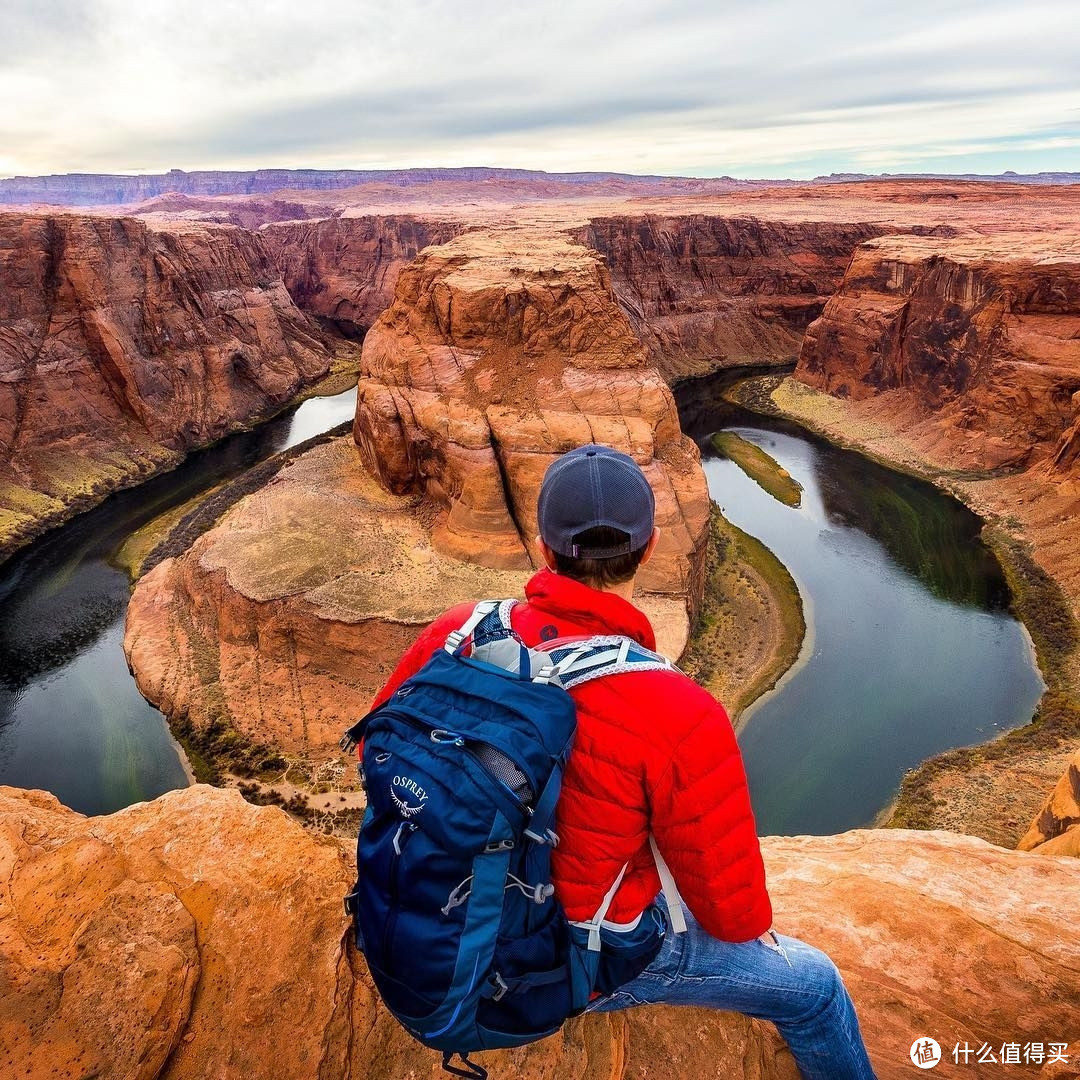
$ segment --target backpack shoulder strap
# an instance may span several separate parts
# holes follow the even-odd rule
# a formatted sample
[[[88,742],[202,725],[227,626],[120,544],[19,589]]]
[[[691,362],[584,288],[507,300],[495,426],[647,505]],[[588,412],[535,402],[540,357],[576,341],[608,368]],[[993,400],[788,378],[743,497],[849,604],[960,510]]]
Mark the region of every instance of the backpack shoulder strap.
[[[599,635],[580,641],[557,643],[546,650],[552,661],[552,677],[557,679],[560,685],[567,689],[604,676],[635,671],[664,670],[678,670],[672,662],[660,654],[648,649],[627,637],[615,635]]]
[[[500,630],[507,634],[511,633],[510,611],[517,602],[514,598],[500,601],[490,600],[477,603],[466,622],[447,636],[443,648],[453,655],[459,654],[469,637],[480,637]]]

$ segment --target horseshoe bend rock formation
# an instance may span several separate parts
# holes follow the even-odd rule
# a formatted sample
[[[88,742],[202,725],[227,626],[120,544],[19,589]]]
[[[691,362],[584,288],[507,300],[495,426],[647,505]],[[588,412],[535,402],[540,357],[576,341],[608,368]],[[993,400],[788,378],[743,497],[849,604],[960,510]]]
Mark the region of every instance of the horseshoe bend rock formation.
[[[198,785],[102,818],[83,818],[42,792],[0,788],[0,1069],[28,1080],[84,1077],[189,1080],[199,1077],[384,1077],[399,1080],[437,1069],[437,1056],[412,1041],[380,1005],[362,959],[347,944],[340,897],[352,883],[352,854],[347,844],[311,835],[278,809],[253,807],[234,793]],[[890,831],[856,831],[832,837],[765,838],[763,848],[779,929],[823,948],[837,962],[856,1002],[872,1061],[881,1080],[910,1076],[909,1048],[918,1037],[932,1036],[948,1055],[955,1044],[1049,1043],[1070,1041],[1069,1022],[1080,1010],[1080,936],[1074,897],[1080,884],[1080,861],[1007,851],[966,836]],[[746,1077],[750,1080],[787,1080],[796,1076],[792,1060],[772,1026],[727,1012],[658,1007],[571,1020],[561,1034],[520,1050],[480,1055],[495,1076],[620,1080],[657,1075]],[[979,1064],[973,1060],[963,1071],[977,1077],[1062,1075],[1025,1065]]]
[[[692,610],[700,597],[708,498],[695,446],[682,435],[672,395],[616,304],[607,271],[595,254],[561,236],[526,229],[470,233],[423,253],[400,274],[395,300],[365,339],[354,433],[367,467],[391,492],[420,491],[446,511],[431,533],[438,549],[480,564],[510,568],[539,565],[535,503],[544,470],[561,453],[593,440],[628,452],[642,466],[655,491],[662,538],[655,559],[642,570],[641,590],[683,596]]]
[[[184,452],[212,441],[291,398],[301,386],[327,372],[331,360],[317,330],[294,305],[259,238],[238,228],[202,223],[147,223],[129,217],[0,213],[0,553],[113,491],[177,462]]]
[[[361,714],[420,628],[451,604],[487,597],[519,595],[534,564],[535,500],[546,465],[564,450],[596,438],[622,448],[639,460],[654,486],[663,541],[640,579],[638,602],[656,625],[660,649],[675,657],[685,648],[692,610],[701,597],[708,498],[696,448],[680,431],[672,398],[615,303],[597,256],[559,236],[542,240],[471,235],[427,251],[399,277],[396,301],[365,339],[354,440],[336,439],[291,461],[269,485],[246,498],[179,558],[164,561],[139,582],[129,607],[124,646],[141,691],[175,720],[204,732],[224,723],[248,738],[329,772],[348,787],[336,741],[350,718]]]
[[[796,374],[801,381],[835,395],[860,400],[887,394],[887,411],[908,421],[916,439],[932,458],[953,468],[1025,467],[1046,461],[1057,471],[1073,470],[1080,444],[1080,236],[1047,234],[951,239],[892,236],[866,242],[856,251],[840,288],[807,333]]]

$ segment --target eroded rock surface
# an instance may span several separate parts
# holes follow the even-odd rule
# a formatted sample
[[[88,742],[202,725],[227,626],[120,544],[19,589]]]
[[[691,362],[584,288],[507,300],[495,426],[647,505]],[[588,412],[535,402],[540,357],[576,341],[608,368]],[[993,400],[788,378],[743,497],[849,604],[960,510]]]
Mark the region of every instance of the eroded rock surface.
[[[546,468],[559,454],[593,440],[627,452],[642,466],[654,489],[662,538],[655,557],[642,571],[641,591],[681,597],[692,612],[700,596],[708,499],[696,447],[682,435],[672,395],[616,303],[607,270],[594,253],[557,234],[520,230],[474,232],[424,252],[400,274],[394,304],[383,314],[365,339],[354,433],[367,467],[390,491],[423,493],[441,512],[431,535],[440,551],[483,565],[515,569],[541,564],[536,545],[536,497]]]
[[[233,792],[198,786],[101,818],[83,818],[43,793],[0,788],[0,1069],[28,1080],[98,1077],[178,1080],[383,1077],[402,1080],[437,1069],[437,1056],[411,1040],[379,1003],[361,958],[348,947],[340,897],[353,880],[349,845],[315,837],[276,809],[252,807]],[[778,929],[825,949],[838,964],[857,1006],[872,1061],[881,1080],[911,1075],[909,1048],[916,1038],[930,1034],[943,1046],[1068,1041],[1070,1020],[1080,1012],[1080,929],[1074,897],[1080,884],[1080,861],[1011,852],[953,834],[857,831],[834,837],[770,838],[763,843]],[[728,1013],[657,1007],[571,1021],[561,1034],[522,1050],[479,1055],[495,1076],[621,1080],[667,1075],[787,1080],[796,1076],[791,1056],[771,1025]],[[1035,1067],[975,1063],[957,1068],[947,1059],[939,1073],[989,1078],[1037,1075]],[[1043,1076],[1076,1076],[1047,1066]]]
[[[797,358],[806,326],[821,313],[826,301],[839,285],[854,249],[863,241],[893,229],[880,223],[794,222],[704,213],[682,216],[648,214],[598,218],[576,233],[581,241],[605,256],[617,297],[658,368],[669,379],[703,374],[725,367],[792,362]]]
[[[993,239],[984,237],[951,240],[893,236],[871,241],[857,249],[839,290],[807,333],[795,377],[837,396],[861,400],[889,393],[889,410],[920,425],[921,443],[931,455],[954,468],[1026,467],[1050,458],[1055,471],[1069,471],[1077,459],[1077,427],[1080,419],[1080,238],[1042,234]]]
[[[1062,777],[1032,822],[1028,831],[1017,845],[1020,850],[1031,850],[1044,854],[1080,856],[1080,750],[1077,750],[1068,763]]]
[[[204,223],[150,224],[131,218],[9,213],[0,215],[0,555],[44,527],[161,468],[176,464],[185,451],[209,443],[290,399],[299,388],[328,371],[330,356],[314,325],[296,308],[260,240],[244,230]]]

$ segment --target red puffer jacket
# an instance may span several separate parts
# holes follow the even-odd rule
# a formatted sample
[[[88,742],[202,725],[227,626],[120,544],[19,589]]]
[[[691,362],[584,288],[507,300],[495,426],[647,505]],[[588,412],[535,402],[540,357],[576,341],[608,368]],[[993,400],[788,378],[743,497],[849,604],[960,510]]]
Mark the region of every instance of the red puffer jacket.
[[[751,940],[771,927],[772,912],[741,756],[726,711],[705,691],[678,671],[650,671],[606,676],[573,689],[579,724],[558,805],[556,827],[562,841],[552,852],[553,884],[570,920],[591,919],[624,863],[631,862],[607,917],[614,922],[632,922],[656,896],[661,887],[648,842],[650,828],[690,911],[711,935],[732,942]],[[511,624],[530,646],[559,637],[599,634],[627,635],[651,650],[656,644],[650,621],[629,602],[546,570],[537,573],[526,586],[527,602],[514,607]],[[429,626],[407,652],[373,704],[381,704],[443,644],[447,634],[465,622],[473,605],[453,607]]]

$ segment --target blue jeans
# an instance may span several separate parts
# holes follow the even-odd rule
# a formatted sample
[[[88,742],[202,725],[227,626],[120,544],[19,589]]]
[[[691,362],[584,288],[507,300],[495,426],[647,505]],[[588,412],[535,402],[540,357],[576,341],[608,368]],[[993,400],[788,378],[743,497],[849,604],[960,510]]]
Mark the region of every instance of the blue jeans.
[[[775,935],[776,946],[757,940],[733,945],[710,936],[684,907],[688,930],[685,934],[675,934],[669,924],[659,954],[642,973],[607,996],[591,1001],[586,1012],[610,1012],[644,1004],[660,1003],[707,1007],[736,1012],[773,1022],[785,1038],[804,1080],[874,1080],[874,1073],[864,1047],[853,1005],[835,965],[824,953],[796,939]]]

